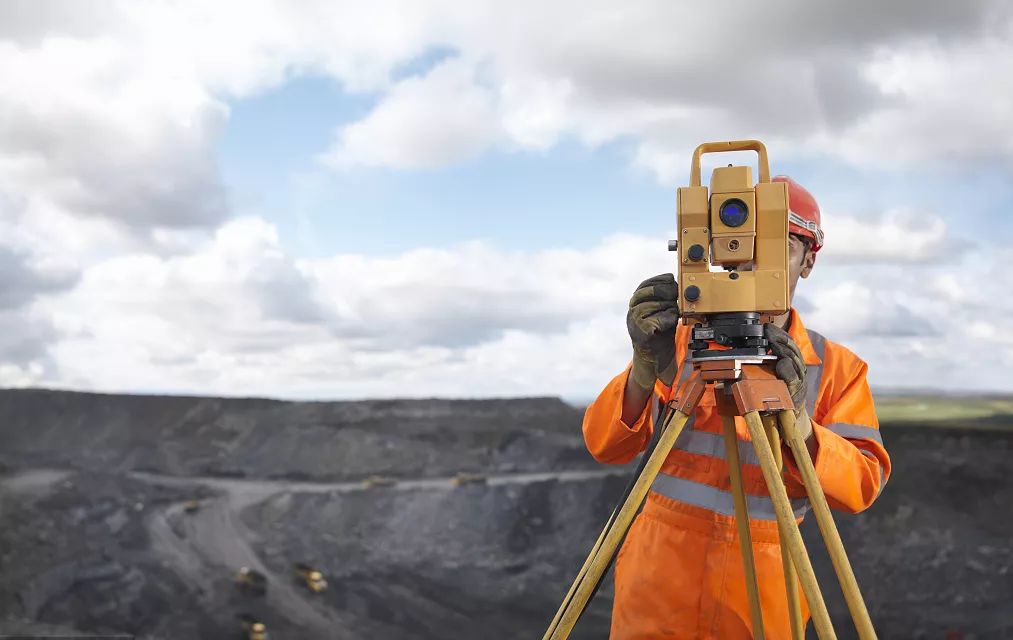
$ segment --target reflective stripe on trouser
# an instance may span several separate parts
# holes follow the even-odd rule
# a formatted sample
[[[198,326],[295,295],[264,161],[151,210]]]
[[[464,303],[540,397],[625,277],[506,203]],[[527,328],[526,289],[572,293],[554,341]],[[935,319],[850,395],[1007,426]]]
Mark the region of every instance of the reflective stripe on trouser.
[[[652,486],[652,490],[675,500],[714,511],[729,516],[734,516],[734,505],[731,492],[700,482],[659,473]],[[692,415],[687,421],[682,431],[674,444],[673,449],[725,460],[726,455],[723,435],[694,429],[696,415]],[[760,520],[776,520],[773,503],[769,496],[758,496],[746,495],[750,518]],[[759,461],[751,441],[737,440],[740,463],[759,466]],[[792,507],[796,518],[802,518],[810,507],[807,498],[792,499]],[[655,402],[655,408],[661,403]]]
[[[695,416],[691,416],[674,445],[673,449],[726,460],[724,435],[694,429]],[[833,432],[846,438],[871,440],[883,444],[879,430],[872,427],[839,423],[831,423],[825,427]],[[731,500],[730,493],[720,498],[702,495],[707,491],[690,487],[680,490],[697,500],[681,498],[667,491],[652,487],[661,493],[678,500],[724,513],[710,504],[722,504]],[[751,441],[737,440],[741,464],[760,465]],[[798,499],[806,504],[800,506],[793,504],[797,517],[802,517],[809,507],[808,502],[803,499]],[[880,492],[885,485],[884,472],[880,465]],[[753,497],[749,497],[750,517],[761,518],[753,514]],[[871,452],[860,450],[865,456],[875,459]],[[735,515],[733,510],[725,515]],[[768,508],[772,514],[772,503]],[[701,485],[719,490],[708,485]],[[769,502],[769,498],[761,498]]]
[[[660,472],[651,487],[655,492],[683,503],[707,509],[726,516],[735,517],[735,512],[732,492],[707,484],[673,476]],[[777,520],[773,502],[769,496],[746,495],[750,520]],[[809,508],[808,498],[797,498],[790,501],[796,519],[802,518]]]

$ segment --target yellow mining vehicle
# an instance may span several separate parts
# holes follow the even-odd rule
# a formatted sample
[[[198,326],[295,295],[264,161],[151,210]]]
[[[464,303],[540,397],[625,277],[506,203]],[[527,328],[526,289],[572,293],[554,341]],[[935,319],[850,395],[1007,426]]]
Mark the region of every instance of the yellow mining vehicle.
[[[237,616],[246,635],[247,640],[268,640],[266,625],[258,620],[253,616],[249,614],[241,614]]]
[[[297,576],[303,580],[309,590],[315,593],[319,593],[323,591],[327,588],[327,582],[321,572],[304,563],[297,563],[294,565]]]

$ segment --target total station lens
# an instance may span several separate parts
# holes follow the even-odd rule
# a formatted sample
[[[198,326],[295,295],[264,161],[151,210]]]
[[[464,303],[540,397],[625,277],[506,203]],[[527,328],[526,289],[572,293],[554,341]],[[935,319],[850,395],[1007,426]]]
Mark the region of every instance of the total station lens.
[[[744,224],[748,217],[748,209],[745,203],[738,199],[730,199],[722,203],[719,212],[719,217],[722,223],[730,227],[738,227]]]

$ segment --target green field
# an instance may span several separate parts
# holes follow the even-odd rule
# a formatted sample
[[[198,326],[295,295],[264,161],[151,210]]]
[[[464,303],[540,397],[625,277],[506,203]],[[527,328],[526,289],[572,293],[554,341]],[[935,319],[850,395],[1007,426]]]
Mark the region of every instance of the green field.
[[[875,394],[875,400],[878,417],[881,423],[899,426],[916,424],[930,426],[991,429],[1013,429],[1013,396],[988,395],[972,396],[918,394],[918,395]]]

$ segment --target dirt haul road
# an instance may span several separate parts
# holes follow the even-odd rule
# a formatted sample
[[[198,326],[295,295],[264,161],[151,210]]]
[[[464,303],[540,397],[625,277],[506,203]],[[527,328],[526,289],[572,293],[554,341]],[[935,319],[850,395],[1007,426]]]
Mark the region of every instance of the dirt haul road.
[[[436,595],[439,607],[427,596],[406,595],[411,605],[431,616],[416,633],[407,630],[384,590],[399,589],[406,575],[390,575],[390,567],[374,561],[368,553],[357,552],[341,563],[347,575],[323,562],[331,586],[322,594],[312,594],[293,573],[292,564],[351,527],[307,525],[288,517],[271,520],[272,505],[312,500],[326,511],[345,496],[372,504],[392,500],[422,501],[447,499],[469,505],[477,495],[512,494],[511,505],[522,492],[543,493],[548,487],[579,486],[595,491],[602,481],[621,482],[627,470],[612,468],[591,471],[497,474],[459,485],[456,477],[401,479],[394,484],[370,487],[364,482],[320,482],[202,477],[184,478],[141,472],[127,473],[99,488],[88,474],[46,468],[24,470],[0,478],[0,493],[39,506],[57,496],[61,503],[76,504],[86,501],[62,496],[70,490],[97,506],[73,508],[75,512],[100,514],[103,528],[76,520],[71,527],[54,523],[51,539],[56,548],[68,548],[58,569],[43,574],[29,573],[17,582],[35,595],[21,599],[37,603],[22,614],[47,619],[70,606],[64,602],[99,579],[112,600],[124,600],[123,618],[133,617],[138,604],[129,604],[120,592],[119,579],[139,575],[151,585],[172,583],[165,590],[193,599],[190,604],[166,603],[151,613],[161,621],[135,620],[136,627],[82,625],[87,630],[127,630],[151,638],[183,637],[206,638],[229,637],[238,627],[235,616],[248,612],[268,624],[272,639],[348,637],[403,638],[440,638],[441,629],[455,629],[439,621],[449,615],[458,617],[457,625],[471,634],[482,618],[449,612],[444,595]],[[245,566],[266,575],[267,589],[263,597],[243,595],[232,581],[237,569]],[[136,517],[142,530],[126,540],[106,524]],[[190,611],[199,630],[182,631],[171,611],[182,607]],[[85,568],[92,543],[99,543],[100,572]],[[264,540],[277,535],[287,544],[300,544],[308,551],[278,553],[279,540]],[[445,536],[421,536],[412,542],[426,546]],[[450,596],[462,610],[476,609],[465,600]],[[32,513],[33,517],[50,519],[49,506]],[[15,628],[13,620],[0,621],[0,632]],[[131,486],[130,497],[106,495]],[[28,565],[48,565],[54,561],[29,560]],[[449,555],[466,555],[450,543]],[[409,554],[424,559],[427,553],[416,549]],[[131,549],[143,546],[143,560]],[[113,549],[113,541],[129,549]],[[114,501],[123,507],[103,507]],[[504,607],[506,621],[512,608]],[[389,520],[381,513],[376,521]],[[106,620],[116,619],[106,611]]]
[[[185,503],[170,504],[165,510],[152,513],[146,520],[152,551],[164,557],[182,580],[197,587],[199,593],[209,596],[221,586],[221,577],[246,566],[266,575],[268,587],[259,618],[272,620],[271,628],[289,627],[314,638],[332,637],[336,630],[360,626],[333,610],[321,605],[288,575],[275,572],[258,557],[251,544],[260,540],[242,521],[239,514],[246,508],[260,504],[278,495],[299,494],[327,494],[372,491],[445,491],[457,488],[456,477],[400,480],[389,486],[371,487],[363,482],[335,482],[273,481],[204,477],[184,478],[141,472],[128,474],[141,482],[191,490],[197,487],[208,487],[217,495],[201,500],[196,510],[188,513]],[[627,471],[619,468],[591,471],[503,474],[485,477],[482,482],[489,486],[524,485],[539,482],[583,482],[624,475]],[[33,475],[57,478],[52,470],[40,470]],[[215,597],[203,597],[205,606],[215,606]],[[285,624],[279,625],[278,617],[284,618]]]

